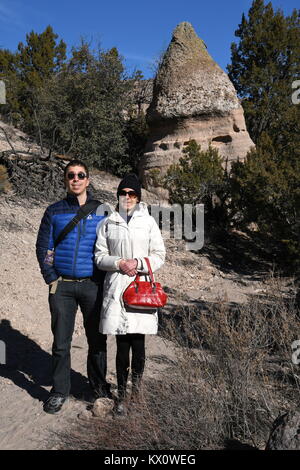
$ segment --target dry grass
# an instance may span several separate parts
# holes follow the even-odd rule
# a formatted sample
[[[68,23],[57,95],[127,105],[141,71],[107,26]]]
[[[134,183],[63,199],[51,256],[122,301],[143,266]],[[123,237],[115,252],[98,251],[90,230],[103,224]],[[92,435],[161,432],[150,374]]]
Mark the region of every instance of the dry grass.
[[[291,362],[291,344],[297,337],[296,325],[298,321],[295,310],[277,301],[275,305],[253,303],[233,311],[225,304],[221,303],[206,313],[194,311],[186,312],[180,329],[177,333],[178,340],[185,349],[182,356],[180,367],[185,373],[187,382],[199,383],[201,379],[206,386],[199,399],[205,413],[214,418],[210,424],[208,445],[216,445],[228,439],[237,439],[259,448],[266,441],[270,427],[279,412],[284,409],[296,406],[299,398],[299,386],[298,367]],[[170,334],[176,335],[176,327]],[[197,348],[197,338],[201,348]]]
[[[73,437],[66,447],[75,448],[168,450],[179,449],[191,450],[198,449],[215,449],[230,448],[232,441],[253,449],[263,449],[268,438],[271,425],[279,413],[296,407],[299,402],[299,366],[293,364],[291,345],[295,339],[299,339],[299,314],[294,305],[294,299],[283,299],[275,293],[267,298],[253,300],[250,304],[232,308],[222,300],[206,311],[196,306],[179,310],[164,321],[163,335],[180,347],[181,354],[177,358],[177,363],[170,366],[159,381],[145,381],[142,402],[130,408],[131,412],[124,418],[114,418],[94,420],[89,432],[79,432],[75,442]],[[86,435],[92,436],[87,443]]]

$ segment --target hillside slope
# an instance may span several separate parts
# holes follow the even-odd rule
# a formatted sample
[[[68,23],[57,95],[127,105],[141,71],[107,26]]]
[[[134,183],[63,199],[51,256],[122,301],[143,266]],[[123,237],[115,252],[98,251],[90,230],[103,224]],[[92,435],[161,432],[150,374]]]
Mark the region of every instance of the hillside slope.
[[[49,381],[51,368],[51,345],[50,318],[47,301],[48,289],[41,276],[35,254],[35,242],[40,221],[46,206],[13,199],[2,195],[0,199],[0,235],[1,239],[0,254],[1,261],[0,280],[1,293],[0,302],[0,339],[6,343],[6,365],[0,365],[1,418],[0,449],[37,449],[54,448],[58,443],[56,433],[62,431],[75,424],[78,418],[86,413],[87,403],[81,399],[83,391],[87,387],[85,365],[87,351],[81,316],[77,314],[72,350],[72,376],[73,386],[71,399],[60,415],[55,417],[45,414],[42,410],[42,401],[46,398],[50,385]],[[169,291],[169,302],[164,313],[170,315],[178,306],[192,303],[200,306],[213,303],[220,299],[235,304],[247,301],[252,295],[266,292],[271,284],[266,275],[242,274],[229,269],[223,271],[211,262],[207,254],[197,254],[186,250],[184,240],[166,239],[167,255],[165,264],[156,277]],[[147,354],[146,377],[156,376],[175,353],[174,346],[159,336],[151,337],[147,337]],[[115,201],[115,194],[119,179],[102,172],[96,172],[92,177],[94,187],[111,202]],[[109,338],[108,361],[109,379],[115,387],[114,362],[115,349],[114,337]],[[156,197],[144,191],[143,198],[149,203],[154,203]],[[154,359],[159,356],[166,359],[158,362]]]

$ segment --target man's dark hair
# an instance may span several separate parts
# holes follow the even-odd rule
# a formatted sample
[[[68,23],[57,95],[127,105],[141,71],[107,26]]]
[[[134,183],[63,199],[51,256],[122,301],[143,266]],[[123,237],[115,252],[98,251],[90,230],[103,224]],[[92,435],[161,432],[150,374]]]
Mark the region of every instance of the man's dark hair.
[[[74,159],[68,163],[64,169],[64,177],[65,179],[68,169],[69,168],[75,166],[79,166],[83,167],[88,178],[89,178],[89,171],[87,165],[82,161],[78,159]]]

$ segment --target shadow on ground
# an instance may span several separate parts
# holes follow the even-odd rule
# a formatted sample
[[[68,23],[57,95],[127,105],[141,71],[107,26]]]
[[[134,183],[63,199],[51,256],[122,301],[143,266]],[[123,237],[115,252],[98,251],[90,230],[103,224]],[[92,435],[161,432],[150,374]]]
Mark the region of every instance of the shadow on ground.
[[[0,377],[6,378],[10,380],[17,386],[25,390],[32,397],[41,401],[47,399],[49,393],[44,387],[51,387],[51,371],[52,365],[51,354],[43,350],[40,346],[27,336],[12,327],[9,320],[3,319],[0,323],[0,340],[5,344],[5,357],[1,357],[0,372]],[[80,373],[71,370],[71,379],[72,385],[71,394],[76,398],[80,398],[87,388],[87,379]]]
[[[281,251],[282,247],[277,243],[264,236],[255,232],[250,232],[249,234],[238,232],[223,232],[208,237],[200,253],[209,257],[210,261],[219,269],[226,273],[232,273],[232,271],[239,275],[251,275],[253,280],[260,280],[262,276],[267,275],[273,271],[281,271]]]
[[[254,451],[258,451],[260,450],[256,447],[252,446],[248,444],[243,443],[240,441],[236,439],[226,439],[224,443],[225,445],[224,449],[227,450],[239,450]]]

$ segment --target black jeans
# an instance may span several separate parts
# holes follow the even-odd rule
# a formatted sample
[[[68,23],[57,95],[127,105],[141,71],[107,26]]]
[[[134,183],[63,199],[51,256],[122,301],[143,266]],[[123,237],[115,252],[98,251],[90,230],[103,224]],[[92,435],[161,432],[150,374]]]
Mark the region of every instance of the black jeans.
[[[110,385],[106,382],[107,360],[106,343],[107,337],[99,332],[100,315],[102,300],[102,289],[94,282],[89,279],[80,282],[72,281],[59,281],[57,287],[55,294],[49,294],[49,301],[51,316],[51,327],[54,339],[52,348],[53,368],[53,382],[52,393],[59,393],[66,396],[69,394],[71,385],[70,380],[71,356],[70,351],[76,313],[79,305],[82,312],[85,331],[88,344],[87,373],[91,389],[101,396],[110,389]]]
[[[132,350],[132,359],[131,363],[132,377],[132,391],[137,393],[144,369],[145,361],[145,334],[127,334],[125,335],[116,335],[117,349],[116,362],[116,366],[118,390],[118,395],[120,399],[124,398],[126,394],[126,388],[130,364],[129,355],[131,348]]]

